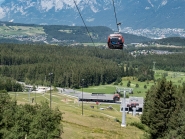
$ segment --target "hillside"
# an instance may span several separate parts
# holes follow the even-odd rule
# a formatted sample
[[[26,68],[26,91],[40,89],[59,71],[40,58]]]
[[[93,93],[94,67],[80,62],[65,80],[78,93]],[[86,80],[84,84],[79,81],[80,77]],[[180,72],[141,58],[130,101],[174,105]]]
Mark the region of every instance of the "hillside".
[[[170,38],[159,39],[161,40],[157,40],[154,42],[164,45],[170,45],[181,46],[185,46],[185,38],[179,37],[168,37]]]
[[[41,45],[42,44],[33,45],[23,44],[19,45],[15,44],[1,44],[0,47],[1,48],[0,55],[1,75],[11,77],[19,81],[22,81],[33,84],[48,84],[50,72],[54,73],[52,83],[56,86],[62,87],[66,87],[79,88],[81,84],[81,79],[87,80],[84,85],[89,86],[104,84],[109,84],[115,82],[119,83],[121,77],[131,76],[135,76],[141,81],[150,80],[154,79],[152,68],[154,60],[156,63],[156,69],[160,69],[174,71],[179,71],[184,72],[184,62],[185,56],[179,47],[180,54],[175,51],[167,54],[166,51],[160,51],[160,54],[150,53],[146,51],[138,51],[137,57],[135,57],[129,53],[125,51],[120,51],[93,47],[77,46],[76,47],[68,46]]]
[[[90,43],[92,42],[87,31],[88,28],[88,30],[92,38],[95,43],[105,43],[107,42],[107,38],[109,34],[113,33],[113,32],[110,28],[102,26],[97,26],[89,27],[85,28],[84,26],[76,26],[56,25],[42,25],[26,24],[16,23],[4,22],[0,22],[0,32],[1,30],[0,37],[1,43],[9,42],[20,43],[42,43],[57,44],[86,43]],[[125,43],[137,43],[141,42],[148,41],[151,39],[144,37],[123,33],[123,35],[125,39]]]

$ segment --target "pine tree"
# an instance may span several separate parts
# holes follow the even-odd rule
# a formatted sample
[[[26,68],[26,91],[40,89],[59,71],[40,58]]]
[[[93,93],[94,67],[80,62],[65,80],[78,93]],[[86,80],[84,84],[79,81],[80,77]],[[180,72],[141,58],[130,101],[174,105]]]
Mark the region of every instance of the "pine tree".
[[[148,97],[146,103],[144,107],[144,110],[142,118],[142,122],[147,125],[148,125],[150,129],[151,139],[155,139],[164,137],[166,132],[168,131],[168,125],[172,114],[175,110],[176,104],[176,99],[175,92],[176,94],[176,89],[170,80],[168,83],[165,79],[162,79],[158,84],[155,89],[153,88],[148,92],[152,92],[152,94],[147,96]],[[151,96],[153,97],[150,101]]]
[[[143,113],[141,117],[141,122],[146,125],[149,126],[151,121],[149,120],[151,120],[150,117],[150,113],[152,106],[153,108],[155,95],[156,93],[155,94],[156,86],[152,86],[151,89],[146,92],[146,96],[144,106]]]
[[[175,110],[172,115],[168,124],[168,132],[166,132],[166,136],[165,137],[166,139],[169,138],[184,138],[185,136],[185,107],[185,85],[182,86],[184,87],[180,87],[179,86],[178,91],[176,95],[177,99],[176,100],[176,105]]]

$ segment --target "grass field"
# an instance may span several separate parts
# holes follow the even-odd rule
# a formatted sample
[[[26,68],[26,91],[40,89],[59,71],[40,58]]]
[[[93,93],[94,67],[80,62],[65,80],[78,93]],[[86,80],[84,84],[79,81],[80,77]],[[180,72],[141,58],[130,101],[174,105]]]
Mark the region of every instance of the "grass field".
[[[52,92],[52,108],[58,107],[63,113],[63,122],[62,120],[64,134],[63,132],[62,137],[64,139],[95,139],[99,138],[104,139],[140,139],[143,135],[144,131],[141,130],[135,127],[130,125],[131,122],[139,122],[140,120],[138,115],[134,117],[128,113],[126,119],[127,126],[126,128],[121,127],[121,125],[122,113],[118,110],[120,110],[120,106],[117,104],[102,104],[97,106],[95,103],[84,103],[83,116],[82,113],[82,107],[81,103],[78,102],[77,99],[62,95],[61,93],[56,92]],[[35,99],[38,104],[42,101],[49,101],[50,96],[48,92],[44,94],[37,93],[37,94],[33,92],[29,95],[27,92],[21,92],[17,93],[13,92],[9,93],[13,100],[15,100],[16,98],[18,104],[25,104],[25,103],[35,104]],[[110,106],[114,109],[112,110],[106,109],[109,105]],[[104,108],[105,110],[100,110],[100,108]],[[35,98],[34,99],[33,103],[31,98]],[[93,105],[94,109],[90,107]]]
[[[76,98],[72,98],[68,96],[66,96],[61,93],[56,92],[52,91],[52,108],[58,107],[63,114],[63,122],[62,120],[64,134],[63,132],[62,137],[64,139],[122,139],[139,139],[143,138],[144,131],[137,128],[137,127],[129,125],[133,122],[140,122],[140,116],[135,116],[135,117],[130,114],[126,114],[126,119],[127,127],[121,127],[122,115],[120,111],[120,104],[102,104],[97,106],[95,103],[90,103],[84,102],[83,109],[83,116],[82,113],[82,104]],[[85,92],[92,92],[113,93],[117,87],[126,87],[127,82],[130,80],[131,82],[131,86],[134,90],[133,96],[141,96],[145,97],[145,93],[154,83],[153,81],[149,82],[139,82],[132,77],[125,77],[122,81],[124,86],[112,85],[114,84],[108,85],[103,85],[96,87],[83,88]],[[13,92],[14,93],[9,93],[13,100],[17,100],[18,104],[22,104],[29,103],[31,104],[39,103],[42,101],[50,101],[50,96],[49,92],[44,94],[32,92],[30,95],[26,92],[21,92],[17,93]],[[184,82],[185,78],[185,73],[175,72],[169,72],[157,70],[155,73],[155,78],[157,79],[161,78],[164,73],[166,73],[169,75],[165,79],[170,80],[176,85],[180,85]],[[106,108],[110,106],[114,109],[111,110]],[[138,88],[135,87],[135,84],[139,84]],[[147,85],[147,89],[144,89],[144,85]],[[31,98],[35,98],[34,99],[33,103]],[[94,105],[94,109],[90,107]],[[104,108],[104,110],[100,110],[100,108]],[[142,93],[136,93],[140,91]]]
[[[43,27],[37,27],[21,26],[0,26],[0,34],[5,35],[31,35],[29,36],[36,35],[41,35],[45,34]]]
[[[133,94],[129,94],[127,95],[132,96],[145,97],[146,91],[151,88],[152,85],[154,85],[154,81],[150,81],[140,82],[136,79],[138,78],[129,77],[125,77],[121,79],[123,80],[122,81],[123,85],[116,85],[112,84],[106,85],[95,86],[91,86],[87,88],[83,88],[84,92],[95,93],[103,93],[110,94],[115,92],[117,87],[121,87],[128,88],[127,85],[128,81],[131,81],[131,83],[129,88],[133,88]],[[156,70],[155,73],[155,78],[156,80],[163,77],[161,76],[165,73],[167,73],[166,79],[169,81],[171,80],[175,85],[182,85],[183,82],[185,82],[185,73],[181,72],[175,72],[159,70]],[[136,88],[136,84],[140,85],[138,86],[140,87]],[[145,84],[147,88],[144,88]],[[78,89],[79,92],[82,89]]]

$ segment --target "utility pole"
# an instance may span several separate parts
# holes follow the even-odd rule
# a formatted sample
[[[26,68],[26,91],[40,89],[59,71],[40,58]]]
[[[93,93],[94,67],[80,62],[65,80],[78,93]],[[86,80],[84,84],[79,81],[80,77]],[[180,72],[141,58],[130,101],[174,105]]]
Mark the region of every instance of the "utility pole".
[[[83,91],[84,79],[82,79],[82,116],[83,114]]]
[[[124,89],[123,94],[122,106],[123,108],[122,117],[122,121],[121,125],[122,127],[126,127],[126,119],[125,106],[125,95],[126,91]]]
[[[12,82],[12,91],[15,93],[15,102],[16,100],[16,91],[14,92],[14,87]]]
[[[153,65],[153,70],[155,73],[155,64],[156,62],[154,60]]]
[[[15,93],[14,90],[14,86],[13,88],[13,93],[14,91],[15,95],[15,102],[16,100],[16,90]]]
[[[30,98],[31,86],[28,91],[28,100],[30,104]]]
[[[51,108],[52,97],[51,94],[51,83],[52,79],[51,81],[52,78],[51,78],[53,74],[54,73],[49,73],[50,79],[50,110]]]
[[[36,86],[34,84],[35,88],[34,87],[35,90],[35,104],[36,102]]]

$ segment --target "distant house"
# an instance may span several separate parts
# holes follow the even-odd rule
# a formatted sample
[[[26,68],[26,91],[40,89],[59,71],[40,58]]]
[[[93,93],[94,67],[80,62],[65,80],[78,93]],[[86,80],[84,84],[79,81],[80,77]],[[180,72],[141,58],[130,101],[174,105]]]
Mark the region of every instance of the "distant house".
[[[27,85],[25,85],[24,88],[25,91],[32,91],[33,90],[33,86]]]
[[[37,87],[36,90],[33,90],[33,86],[29,85],[24,85],[25,91],[32,91],[30,92],[34,91],[40,93],[42,93],[50,90],[50,87],[40,86]],[[52,86],[51,89],[52,90],[53,90]]]
[[[39,86],[36,90],[36,92],[45,92],[50,90],[50,88],[51,87],[47,87]],[[52,88],[51,88],[52,91],[54,89]]]

